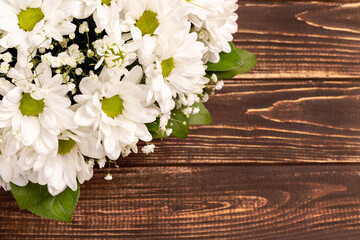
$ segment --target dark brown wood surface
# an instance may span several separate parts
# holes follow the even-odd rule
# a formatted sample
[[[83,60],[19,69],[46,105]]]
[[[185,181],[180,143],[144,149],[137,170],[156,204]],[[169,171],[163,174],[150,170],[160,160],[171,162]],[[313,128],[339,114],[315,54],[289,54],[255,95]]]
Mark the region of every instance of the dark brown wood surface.
[[[0,195],[2,213],[0,217],[0,238],[13,239],[62,239],[66,237],[104,239],[245,239],[282,239],[286,240],[295,239],[358,239],[360,228],[360,199],[359,182],[360,166],[326,166],[322,165],[312,166],[280,166],[224,166],[172,167],[132,167],[113,170],[114,181],[104,183],[103,178],[107,170],[97,171],[93,180],[83,186],[79,205],[71,225],[47,220],[43,220],[30,214],[19,212],[16,203],[5,195]]]
[[[43,219],[24,211],[20,211],[10,193],[0,190],[0,239],[232,239],[259,240],[278,239],[355,240],[360,239],[360,1],[344,1],[300,2],[267,0],[263,1],[239,2],[239,31],[235,36],[235,44],[257,54],[259,63],[252,72],[227,81],[223,90],[211,98],[207,105],[213,116],[214,125],[192,127],[189,138],[185,141],[172,138],[156,142],[156,152],[150,155],[138,154],[119,161],[120,168],[111,170],[115,180],[108,182],[103,179],[108,170],[96,170],[92,180],[82,185],[80,201],[71,225]]]

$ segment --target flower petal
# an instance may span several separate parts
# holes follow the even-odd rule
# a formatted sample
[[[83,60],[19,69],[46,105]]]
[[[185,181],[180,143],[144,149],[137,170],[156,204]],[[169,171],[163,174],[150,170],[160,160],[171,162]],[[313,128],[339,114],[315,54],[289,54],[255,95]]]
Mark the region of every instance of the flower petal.
[[[23,117],[21,120],[21,132],[24,145],[29,146],[34,143],[35,139],[39,136],[40,132],[40,126],[39,122],[37,118],[32,116],[23,116]]]

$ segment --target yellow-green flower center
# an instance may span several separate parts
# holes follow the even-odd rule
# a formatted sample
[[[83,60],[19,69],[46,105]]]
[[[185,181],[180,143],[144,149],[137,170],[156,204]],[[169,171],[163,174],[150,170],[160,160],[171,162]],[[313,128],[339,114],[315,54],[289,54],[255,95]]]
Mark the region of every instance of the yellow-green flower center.
[[[24,93],[21,100],[20,99],[20,104],[19,108],[22,114],[26,116],[38,116],[43,110],[45,106],[43,98],[42,100],[37,100],[32,98],[30,94],[31,93]]]
[[[106,5],[110,6],[111,0],[102,0],[102,3]]]
[[[174,60],[172,57],[168,59],[162,61],[161,65],[162,69],[162,74],[164,78],[168,77],[174,68]]]
[[[136,25],[141,31],[143,36],[147,34],[148,34],[152,35],[158,27],[159,26],[159,22],[157,18],[157,14],[155,12],[148,10],[149,11],[145,11],[141,17],[137,20]]]
[[[107,114],[108,117],[114,118],[122,114],[123,106],[123,102],[121,98],[117,95],[114,96],[110,98],[106,98],[102,99],[101,104],[102,102],[102,107],[101,107],[104,113]]]
[[[28,8],[28,9],[21,11],[18,15],[18,20],[20,28],[26,31],[32,31],[37,23],[41,21],[44,17],[44,15],[40,8]]]
[[[70,138],[69,140],[60,140],[59,138],[58,143],[58,154],[59,154],[63,155],[68,153],[72,150],[76,143],[73,139]]]
[[[112,68],[119,64],[123,63],[124,59],[125,59],[124,52],[121,51],[118,46],[114,45],[113,46],[107,49],[105,53],[105,63],[108,68]]]

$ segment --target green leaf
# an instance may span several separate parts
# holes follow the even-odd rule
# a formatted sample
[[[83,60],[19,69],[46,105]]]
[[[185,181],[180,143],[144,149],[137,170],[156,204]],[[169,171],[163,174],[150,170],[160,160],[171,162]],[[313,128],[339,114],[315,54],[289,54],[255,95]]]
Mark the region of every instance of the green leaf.
[[[78,187],[77,191],[73,191],[69,188],[65,189],[66,190],[56,196],[50,196],[40,203],[29,208],[29,211],[33,212],[33,213],[46,218],[63,221],[70,223],[78,201],[80,192]]]
[[[50,195],[50,193],[48,193],[47,186],[43,186],[38,184],[36,184],[29,182],[27,186],[23,187],[20,187],[16,185],[11,183],[11,191],[17,202],[20,209],[21,210],[27,209],[43,201],[44,197],[46,197]]]
[[[172,136],[183,139],[186,139],[189,133],[189,125],[188,120],[184,114],[183,113],[181,109],[177,109],[172,112],[172,116],[168,124],[169,127],[172,128]]]
[[[157,120],[151,123],[147,123],[146,125],[148,130],[149,131],[153,138],[158,138],[162,139],[166,136],[164,134],[160,129],[160,119],[158,118]]]
[[[199,102],[200,103],[196,103],[192,106],[197,107],[200,109],[199,113],[191,115],[188,121],[190,125],[211,125],[212,123],[212,118],[210,113],[206,108],[203,103]]]
[[[39,216],[54,220],[58,220],[67,222],[71,223],[72,216],[74,212],[79,198],[80,192],[80,186],[76,191],[72,191],[70,188],[64,189],[66,190],[56,196],[52,196],[48,191],[46,186],[41,185],[29,182],[28,186],[20,187],[14,184],[11,184],[11,191],[17,202],[21,210],[26,209]]]
[[[237,49],[237,51],[241,58],[241,61],[239,67],[236,68],[237,74],[242,74],[248,72],[253,69],[256,65],[257,63],[257,59],[256,55],[246,50],[242,49]]]
[[[253,69],[256,65],[257,64],[257,60],[256,55],[243,49],[237,49],[238,54],[242,57],[241,58],[240,65],[235,68],[231,70],[226,71],[210,72],[206,75],[210,76],[214,73],[216,74],[219,80],[224,79],[230,79],[237,75],[242,74],[248,72]]]
[[[147,128],[150,132],[153,131],[158,131],[159,127],[159,119],[156,119],[156,121],[149,123],[146,124]]]
[[[229,42],[229,44],[231,48],[231,52],[229,53],[223,53],[225,52],[220,53],[220,58],[219,62],[215,63],[208,62],[206,65],[207,65],[207,71],[228,71],[233,69],[237,67],[241,64],[242,59],[237,50],[232,42]]]

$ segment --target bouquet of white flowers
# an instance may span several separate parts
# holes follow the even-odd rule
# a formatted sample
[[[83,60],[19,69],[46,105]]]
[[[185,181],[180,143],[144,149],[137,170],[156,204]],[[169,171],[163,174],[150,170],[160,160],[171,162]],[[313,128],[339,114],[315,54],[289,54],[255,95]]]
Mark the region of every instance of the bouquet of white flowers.
[[[187,138],[189,125],[200,124],[212,124],[211,116],[203,104],[215,90],[221,90],[223,80],[251,70],[256,65],[256,57],[251,53],[234,47],[232,34],[237,31],[237,0],[0,0],[0,100],[0,185],[7,190],[11,190],[20,208],[51,219],[70,221],[79,197],[79,185],[92,178],[95,161],[101,169],[107,161],[116,165],[116,159],[138,152],[137,145],[140,140],[147,144],[141,150],[147,154],[153,152],[155,146],[149,142],[154,138],[164,138],[170,135],[181,138]],[[104,179],[112,179],[110,174]]]

